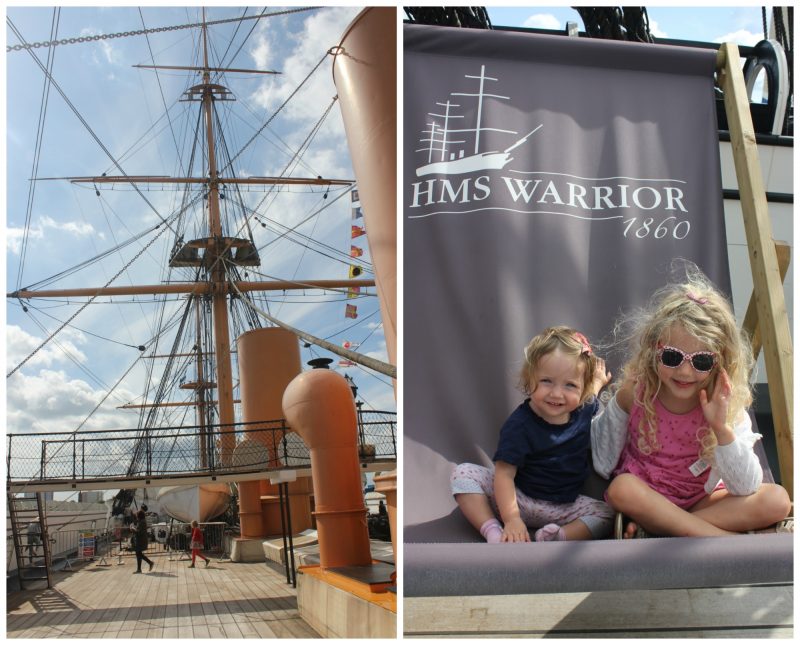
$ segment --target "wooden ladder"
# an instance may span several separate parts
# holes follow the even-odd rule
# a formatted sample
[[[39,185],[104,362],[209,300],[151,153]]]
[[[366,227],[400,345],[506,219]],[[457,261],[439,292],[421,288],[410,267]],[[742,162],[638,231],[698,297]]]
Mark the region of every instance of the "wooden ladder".
[[[8,492],[8,507],[16,558],[20,589],[25,589],[28,582],[35,580],[47,580],[47,589],[52,587],[51,568],[52,562],[49,538],[46,521],[45,504],[42,493],[36,493],[35,498],[29,498],[18,497],[14,492]],[[34,523],[38,523],[39,529],[38,535],[35,531],[28,532],[28,527]],[[36,553],[41,549],[41,554]]]

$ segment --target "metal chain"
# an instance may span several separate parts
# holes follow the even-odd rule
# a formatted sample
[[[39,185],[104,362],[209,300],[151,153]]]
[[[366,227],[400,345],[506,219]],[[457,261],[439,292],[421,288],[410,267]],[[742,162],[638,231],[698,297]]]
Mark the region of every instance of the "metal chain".
[[[7,46],[7,52],[25,50],[62,45],[90,42],[125,37],[173,31],[221,24],[290,14],[322,8],[323,7],[301,7],[267,14],[263,13],[258,15],[217,20],[203,23],[195,23],[122,32],[111,34],[103,34],[66,38],[58,40],[29,43]]]

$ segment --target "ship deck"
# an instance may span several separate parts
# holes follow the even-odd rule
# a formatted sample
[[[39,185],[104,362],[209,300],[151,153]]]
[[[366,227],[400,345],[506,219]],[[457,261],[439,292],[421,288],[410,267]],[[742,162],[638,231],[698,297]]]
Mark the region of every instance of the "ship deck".
[[[12,592],[7,595],[7,638],[319,638],[318,634],[299,616],[296,593],[282,572],[265,563],[236,563],[212,558],[207,569],[199,558],[195,569],[188,568],[189,561],[152,545],[147,554],[154,562],[153,571],[135,575],[136,561],[133,553],[107,557],[108,566],[99,565],[99,561],[72,561],[73,571],[53,572],[53,588],[46,590],[44,581],[36,582],[43,589]]]

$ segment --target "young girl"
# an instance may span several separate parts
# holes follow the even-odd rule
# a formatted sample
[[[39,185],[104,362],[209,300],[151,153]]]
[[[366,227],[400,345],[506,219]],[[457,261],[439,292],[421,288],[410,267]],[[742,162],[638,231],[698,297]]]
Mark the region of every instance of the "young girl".
[[[208,567],[210,560],[200,553],[204,546],[204,539],[203,534],[196,519],[191,522],[192,531],[190,540],[190,544],[192,559],[191,565],[189,565],[189,568],[194,568],[196,557],[198,556],[205,561],[205,567]]]
[[[778,485],[762,483],[762,469],[752,446],[761,436],[752,432],[750,418],[746,411],[752,400],[749,381],[753,360],[748,340],[738,328],[730,304],[697,269],[690,269],[685,283],[668,285],[655,293],[648,306],[632,318],[632,357],[624,367],[621,383],[609,405],[592,427],[592,445],[595,470],[604,477],[614,476],[605,496],[614,509],[631,519],[624,528],[624,538],[652,534],[667,536],[710,536],[727,535],[769,526],[785,518],[791,506],[787,492]]]
[[[494,470],[468,463],[456,466],[451,477],[452,491],[459,506],[467,519],[489,543],[530,541],[528,527],[537,529],[534,536],[535,541],[573,540],[603,537],[610,532],[613,512],[606,503],[578,494],[590,471],[589,456],[590,424],[599,407],[595,396],[610,380],[604,361],[595,356],[585,336],[564,326],[548,328],[533,338],[525,350],[525,361],[520,376],[520,387],[528,397],[510,416],[501,428]]]

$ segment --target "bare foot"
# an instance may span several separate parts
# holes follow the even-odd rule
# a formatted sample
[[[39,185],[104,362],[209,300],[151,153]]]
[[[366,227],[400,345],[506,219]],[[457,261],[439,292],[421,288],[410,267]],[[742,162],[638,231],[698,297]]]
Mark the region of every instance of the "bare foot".
[[[631,539],[635,537],[636,532],[638,528],[637,524],[633,522],[628,522],[625,528],[623,535],[623,539]]]

